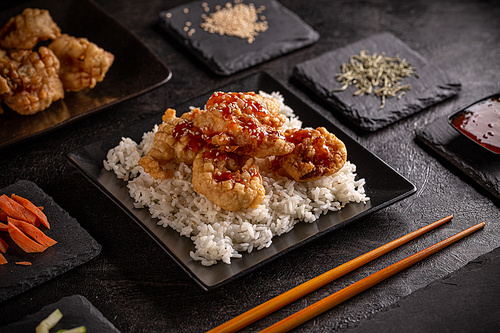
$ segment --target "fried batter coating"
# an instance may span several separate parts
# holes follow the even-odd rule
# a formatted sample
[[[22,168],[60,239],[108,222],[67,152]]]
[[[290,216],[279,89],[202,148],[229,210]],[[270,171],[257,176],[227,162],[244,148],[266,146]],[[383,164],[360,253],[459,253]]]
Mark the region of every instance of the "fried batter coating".
[[[285,135],[288,141],[294,143],[295,147],[292,153],[283,156],[277,157],[275,161],[285,170],[288,175],[297,181],[311,181],[333,174],[343,167],[347,159],[347,151],[344,143],[333,134],[328,132],[323,126],[316,129],[298,129],[286,130]]]
[[[68,91],[79,91],[87,87],[91,89],[95,87],[97,83],[102,81],[114,61],[114,55],[99,47],[85,38],[78,38],[70,36],[66,34],[63,34],[53,41],[48,47],[54,52],[61,62],[60,78],[63,83],[64,89]]]
[[[143,166],[144,171],[148,173],[155,179],[165,179],[169,178],[173,176],[172,170],[164,170],[160,164],[150,156],[143,156],[138,162],[138,163],[142,168]]]
[[[163,123],[158,126],[158,130],[155,134],[153,145],[147,155],[161,165],[169,163],[184,163],[188,165],[192,164],[199,150],[206,145],[206,141],[203,140],[201,131],[193,126],[192,120],[204,111],[196,108],[182,115],[180,118],[176,117],[176,110],[168,108],[162,118]]]
[[[24,49],[26,50],[34,48],[38,42],[56,38],[60,36],[61,30],[53,20],[48,10],[40,9],[26,8],[22,13],[10,19],[0,32],[0,46],[7,49],[15,49],[19,50]]]
[[[5,81],[3,87],[5,91],[5,83],[9,89],[3,96],[5,103],[13,110],[22,115],[31,115],[47,108],[54,102],[64,97],[64,92],[62,84],[59,79],[58,72],[60,65],[59,61],[52,51],[45,47],[40,47],[38,52],[29,50],[21,50],[4,53],[0,58],[0,74]]]
[[[231,211],[236,211],[246,208],[255,208],[265,199],[265,191],[262,178],[260,174],[258,166],[254,164],[253,158],[247,158],[223,151],[216,148],[207,148],[200,152],[196,157],[193,164],[193,176],[192,181],[194,190],[199,194],[203,194],[206,198],[222,208]]]
[[[278,156],[290,153],[293,149],[293,144],[289,143],[278,129],[283,125],[286,119],[284,115],[279,114],[279,103],[273,98],[267,98],[252,92],[246,93],[228,93],[216,92],[209,99],[206,106],[207,112],[195,118],[193,124],[201,130],[211,144],[221,147],[228,151],[236,151],[240,154],[249,155],[259,158],[270,156]]]

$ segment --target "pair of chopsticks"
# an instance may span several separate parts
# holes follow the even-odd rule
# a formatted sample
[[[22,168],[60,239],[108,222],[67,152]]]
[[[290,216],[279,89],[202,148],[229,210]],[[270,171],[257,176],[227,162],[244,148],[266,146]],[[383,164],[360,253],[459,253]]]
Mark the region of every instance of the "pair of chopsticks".
[[[450,215],[401,237],[330,270],[244,313],[209,331],[206,333],[225,332],[234,332],[250,324],[300,298],[388,252],[451,220],[454,216]],[[486,223],[482,222],[443,240],[389,266],[303,309],[265,329],[260,332],[285,332],[307,321],[397,273],[474,232],[484,227]]]

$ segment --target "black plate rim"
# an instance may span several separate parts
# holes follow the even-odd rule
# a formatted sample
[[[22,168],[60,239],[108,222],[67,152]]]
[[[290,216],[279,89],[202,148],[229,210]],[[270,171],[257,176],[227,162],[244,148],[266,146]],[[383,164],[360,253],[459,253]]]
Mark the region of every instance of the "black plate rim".
[[[85,169],[78,163],[77,156],[78,152],[83,150],[84,146],[69,151],[64,154],[70,163],[87,179],[92,183],[130,217],[157,242],[177,264],[205,291],[211,291],[259,268],[301,246],[327,234],[345,225],[363,218],[406,198],[417,192],[416,186],[377,156],[368,150],[318,112],[314,115],[317,116],[327,123],[337,128],[337,130],[357,143],[364,153],[368,154],[375,158],[387,168],[403,179],[408,187],[405,191],[389,200],[379,204],[375,207],[371,207],[340,223],[318,232],[299,242],[283,250],[224,280],[213,285],[207,285],[178,258],[166,245],[162,243],[154,233],[150,230],[117,198],[111,193],[100,183],[88,175]],[[266,72],[262,71],[247,76],[224,85],[216,90],[224,90],[224,87],[233,85],[239,82],[254,76],[262,76],[269,80],[273,81],[280,86],[280,92],[293,93],[281,83]],[[207,94],[205,93],[179,104],[187,104],[191,101]],[[129,128],[147,121],[147,119],[127,127]],[[121,133],[128,128],[118,130],[113,133]],[[93,142],[99,142],[105,138],[101,138]],[[106,137],[112,136],[112,133]],[[214,90],[208,90],[213,92]],[[159,118],[158,116],[153,118]]]

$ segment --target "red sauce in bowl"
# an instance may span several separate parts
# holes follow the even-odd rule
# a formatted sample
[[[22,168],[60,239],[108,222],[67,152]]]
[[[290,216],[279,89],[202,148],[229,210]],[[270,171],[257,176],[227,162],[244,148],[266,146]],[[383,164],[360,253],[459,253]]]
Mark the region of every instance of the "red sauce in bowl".
[[[495,95],[497,96],[490,97],[478,102],[466,108],[451,119],[451,124],[462,133],[480,145],[495,153],[500,154],[500,95]]]

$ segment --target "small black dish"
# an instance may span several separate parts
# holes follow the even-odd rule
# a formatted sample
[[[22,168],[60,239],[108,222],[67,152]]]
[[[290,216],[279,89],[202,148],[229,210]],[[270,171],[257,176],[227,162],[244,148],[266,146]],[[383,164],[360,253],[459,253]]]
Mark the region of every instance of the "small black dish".
[[[448,122],[454,129],[477,145],[494,154],[500,155],[500,92],[482,99],[452,114],[448,118]]]

